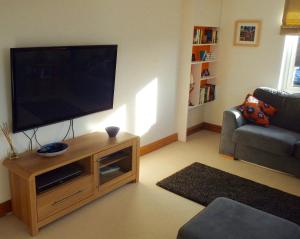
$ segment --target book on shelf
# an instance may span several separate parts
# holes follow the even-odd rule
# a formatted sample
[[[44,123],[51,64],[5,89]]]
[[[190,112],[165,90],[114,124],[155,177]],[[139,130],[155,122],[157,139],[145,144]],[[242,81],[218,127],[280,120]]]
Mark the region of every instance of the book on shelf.
[[[203,88],[200,88],[200,96],[199,99],[200,97],[199,104],[202,105],[205,103],[205,88],[201,87]]]
[[[213,29],[212,32],[212,43],[217,43],[218,41],[218,33],[217,29]]]
[[[194,33],[193,44],[197,44],[197,32],[195,28]]]
[[[208,84],[204,85],[204,86],[200,88],[199,100],[199,104],[201,105],[208,102],[215,100],[215,85],[211,84]]]
[[[207,85],[205,87],[204,103],[207,103],[209,98],[209,89]]]
[[[210,95],[209,93],[209,101],[211,101],[215,100],[215,85],[211,84],[209,86]]]
[[[212,34],[212,30],[208,29],[206,31],[205,29],[205,34],[206,38],[205,36],[206,40],[206,43],[213,43]]]
[[[216,29],[206,28],[208,29],[202,29],[196,28],[195,27],[194,32],[193,44],[214,44],[218,42],[218,30]]]
[[[196,44],[201,44],[201,38],[202,40],[203,33],[202,29],[195,29],[194,32],[194,38],[193,43]]]

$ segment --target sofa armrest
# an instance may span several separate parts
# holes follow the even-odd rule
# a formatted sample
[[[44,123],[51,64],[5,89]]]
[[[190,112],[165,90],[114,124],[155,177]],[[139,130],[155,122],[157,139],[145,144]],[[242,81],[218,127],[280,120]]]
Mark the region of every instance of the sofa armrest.
[[[223,116],[223,124],[225,123],[229,126],[230,126],[235,129],[236,129],[246,124],[247,122],[244,118],[242,114],[238,109],[238,107],[235,107],[224,111]]]
[[[238,107],[235,107],[224,111],[223,115],[223,119],[221,137],[220,147],[219,149],[220,153],[226,154],[232,156],[234,156],[235,144],[232,140],[232,137],[235,130],[240,127],[246,124],[246,120],[243,118],[242,113],[236,108]]]

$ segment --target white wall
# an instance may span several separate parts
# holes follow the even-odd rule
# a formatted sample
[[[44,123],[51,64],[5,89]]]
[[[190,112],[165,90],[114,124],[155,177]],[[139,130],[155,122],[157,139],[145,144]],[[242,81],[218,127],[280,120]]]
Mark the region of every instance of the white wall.
[[[204,118],[202,108],[194,111],[187,120],[187,109],[192,35],[193,25],[219,25],[221,0],[153,0],[149,1],[131,0],[55,0],[50,1],[28,0],[24,1],[12,0],[0,0],[1,5],[0,12],[0,122],[11,121],[9,48],[18,47],[93,44],[119,44],[119,49],[116,82],[114,110],[95,114],[75,120],[76,134],[80,135],[102,127],[106,124],[118,124],[129,132],[142,134],[142,145],[176,132],[184,136],[186,127],[199,123],[203,120],[210,123],[221,124],[223,110],[240,103],[248,92],[252,92],[258,86],[277,87],[284,41],[284,37],[279,35],[279,29],[284,0],[224,0],[221,15],[221,34],[218,76],[217,83],[217,100],[204,106]],[[234,21],[240,19],[261,19],[263,23],[260,48],[233,47]],[[42,143],[46,143],[61,139],[66,131],[68,123],[61,123],[39,129],[39,138]],[[10,198],[7,170],[0,165],[0,203]],[[19,134],[13,137],[19,151],[25,150],[27,145],[24,137]],[[0,159],[4,158],[8,149],[2,135],[0,138]],[[178,86],[176,83],[178,70],[179,74]],[[179,58],[179,46],[181,46],[181,54]],[[175,95],[179,95],[177,102]],[[183,12],[183,21],[180,20]]]
[[[205,105],[204,121],[207,122],[220,125],[222,124],[222,114],[225,109],[241,104],[246,95],[253,92],[256,87],[263,86],[277,88],[280,74],[281,60],[283,52],[284,42],[284,37],[279,34],[284,4],[284,0],[224,0],[221,17],[221,31],[219,57],[216,101]],[[260,46],[256,48],[233,46],[234,25],[235,21],[241,19],[258,19],[262,21],[261,38]]]
[[[189,128],[193,126],[197,125],[203,122],[204,116],[204,109],[201,105],[200,107],[194,108],[188,111],[188,117],[187,124],[187,128]]]
[[[105,124],[118,124],[129,132],[142,134],[142,144],[146,144],[176,132],[175,118],[176,106],[176,96],[177,66],[179,47],[181,12],[181,0],[153,0],[149,1],[131,0],[53,0],[49,1],[29,0],[24,1],[14,0],[0,0],[0,122],[11,121],[9,48],[15,47],[98,44],[119,44],[115,93],[114,110],[91,115],[75,120],[76,135],[80,135],[102,127],[101,122],[105,121]],[[41,142],[46,143],[62,139],[67,129],[67,122],[41,128],[38,135]],[[1,165],[0,170],[0,203],[9,199],[9,187],[7,170]],[[26,150],[27,142],[23,135],[18,134],[13,137],[19,151]],[[1,134],[0,139],[0,158],[3,159],[6,155],[8,149]]]

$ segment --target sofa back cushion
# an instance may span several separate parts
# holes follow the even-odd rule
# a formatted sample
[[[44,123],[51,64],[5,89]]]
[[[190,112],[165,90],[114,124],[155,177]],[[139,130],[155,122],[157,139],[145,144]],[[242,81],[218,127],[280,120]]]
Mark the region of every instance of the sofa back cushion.
[[[285,128],[293,131],[300,132],[300,94],[290,94],[285,92],[281,92],[270,88],[263,87],[256,89],[253,95],[257,98],[277,108],[279,110],[273,118],[272,116],[270,123],[279,127]]]

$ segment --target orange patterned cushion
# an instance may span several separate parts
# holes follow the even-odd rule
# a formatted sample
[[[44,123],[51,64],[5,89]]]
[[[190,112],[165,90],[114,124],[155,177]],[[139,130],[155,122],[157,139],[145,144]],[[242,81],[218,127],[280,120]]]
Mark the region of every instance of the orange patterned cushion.
[[[269,120],[268,116],[263,112],[259,105],[259,100],[252,96],[253,95],[248,95],[243,105],[240,106],[239,109],[242,113],[245,119],[252,123],[263,126],[268,127],[270,123]]]
[[[263,112],[270,117],[273,117],[278,110],[274,107],[260,100],[259,101],[259,105]]]

